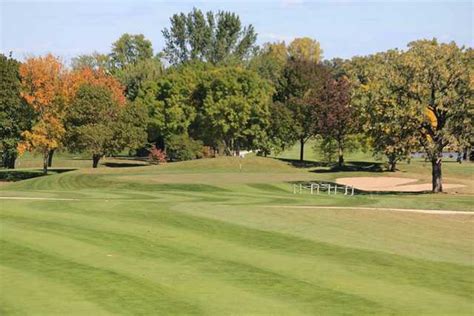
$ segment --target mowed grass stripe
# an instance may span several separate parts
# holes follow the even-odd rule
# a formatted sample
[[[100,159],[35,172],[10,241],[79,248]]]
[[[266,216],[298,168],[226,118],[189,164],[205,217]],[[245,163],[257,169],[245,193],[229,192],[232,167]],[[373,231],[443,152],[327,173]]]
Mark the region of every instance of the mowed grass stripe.
[[[76,289],[56,280],[47,277],[43,277],[29,271],[4,266],[0,264],[0,269],[1,281],[8,286],[8,290],[2,291],[0,298],[0,315],[25,315],[32,314],[32,310],[37,315],[114,315],[112,312],[102,309],[100,305],[89,300]],[[17,304],[18,298],[21,298],[21,304]],[[40,312],[48,309],[48,313]]]
[[[408,258],[408,257],[380,252],[357,249],[320,242],[313,241],[277,232],[265,231],[228,223],[217,220],[177,212],[162,210],[155,212],[136,210],[132,212],[118,211],[124,217],[145,219],[149,224],[152,220],[157,223],[170,225],[180,229],[188,229],[212,239],[226,240],[251,247],[276,250],[297,255],[303,255],[330,258],[337,262],[343,262],[347,264],[348,268],[361,273],[367,273],[382,278],[387,278],[399,283],[405,283],[434,289],[439,291],[474,299],[474,270],[472,266]],[[367,265],[373,265],[375,269],[367,269]]]
[[[178,230],[191,231],[200,236],[204,236],[211,240],[222,240],[243,246],[294,255],[300,255],[321,258],[337,263],[343,262],[347,265],[347,269],[356,273],[390,281],[399,284],[410,284],[415,286],[428,288],[436,291],[473,299],[473,267],[450,263],[433,262],[428,260],[414,259],[403,256],[339,246],[332,244],[313,241],[277,232],[263,231],[223,222],[176,212],[163,210],[151,212],[134,210],[99,213],[102,218],[110,218],[149,225],[153,223],[170,226]],[[25,218],[4,215],[2,219],[30,225],[32,230],[36,227],[45,227],[76,236],[99,235],[99,243],[107,239],[119,241],[121,245],[126,244],[133,248],[134,244],[145,244],[149,241],[142,240],[135,236],[96,231],[88,232],[89,228],[69,225],[36,219]],[[176,253],[175,249],[167,249],[167,245],[159,244],[154,244],[155,251],[165,246],[165,252]],[[182,258],[178,254],[174,260]],[[187,254],[182,254],[185,259]]]
[[[134,279],[110,270],[102,269],[82,264],[49,254],[5,240],[0,240],[0,249],[2,250],[1,265],[23,270],[67,284],[79,290],[81,294],[110,312],[116,313],[133,314],[137,311],[145,314],[168,313],[179,311],[186,311],[186,314],[203,314],[199,307],[174,296],[171,289],[162,288],[144,279]]]
[[[240,282],[241,274],[225,274],[210,272],[207,267],[215,263],[212,259],[197,263],[191,255],[188,260],[166,260],[166,254],[154,257],[138,256],[133,252],[128,253],[116,248],[98,248],[91,244],[76,242],[66,236],[49,233],[38,233],[25,226],[24,233],[8,229],[8,235],[18,242],[48,252],[59,253],[71,259],[88,264],[102,264],[108,269],[112,267],[120,273],[135,274],[155,280],[174,278],[178,281],[172,284],[177,287],[192,301],[204,299],[208,310],[212,307],[212,312],[218,315],[222,314],[222,307],[226,306],[225,313],[262,314],[275,314],[290,315],[297,314],[300,309],[310,310],[309,314],[314,314],[314,304],[307,306],[302,302],[285,296],[281,293],[255,290],[250,278],[245,283]],[[462,312],[470,309],[470,301],[410,286],[403,286],[349,273],[344,268],[342,264],[329,264],[321,260],[311,261],[304,257],[284,256],[266,251],[254,251],[235,246],[224,245],[194,236],[184,235],[184,239],[193,239],[195,244],[191,247],[180,245],[176,247],[174,243],[169,246],[199,254],[203,257],[218,258],[218,262],[227,261],[237,261],[279,274],[288,275],[296,279],[344,292],[364,297],[385,307],[385,311],[376,314],[387,314],[394,310],[398,314],[406,314],[409,310],[429,311],[431,315],[464,314]],[[334,304],[330,314],[335,314],[346,307],[352,310],[353,306],[349,304],[342,306]],[[152,243],[143,245],[149,249],[154,247]],[[170,237],[168,230],[163,238]],[[392,300],[395,293],[398,297],[396,301]],[[41,241],[49,241],[47,246]],[[417,297],[417,302],[413,302],[413,297]],[[236,300],[245,304],[235,304]],[[359,304],[365,302],[358,299]],[[372,284],[369,289],[366,284]],[[114,254],[110,258],[107,254]],[[404,295],[410,292],[410,296]]]
[[[108,249],[112,252],[118,252],[133,258],[144,258],[190,265],[198,268],[204,275],[221,280],[257,294],[286,300],[304,311],[314,313],[318,311],[330,311],[345,306],[349,306],[360,313],[379,313],[387,310],[387,308],[359,296],[323,287],[285,275],[240,262],[200,255],[199,250],[191,245],[181,245],[161,239],[152,240],[129,235],[103,231],[99,231],[79,226],[65,225],[45,221],[14,218],[15,224],[29,231],[41,231],[54,234],[62,238],[70,238]],[[2,220],[7,222],[13,218],[3,217]]]
[[[236,173],[233,163],[239,160],[214,159],[166,166],[122,169],[80,170],[2,186],[2,196],[81,198],[77,201],[3,201],[0,210],[2,227],[0,238],[11,245],[0,249],[10,260],[1,270],[11,281],[18,275],[22,283],[10,283],[20,293],[27,293],[24,287],[30,279],[32,289],[51,290],[50,304],[77,293],[76,301],[84,303],[90,315],[108,312],[116,314],[209,314],[222,315],[263,314],[292,315],[309,314],[351,315],[470,315],[474,307],[474,268],[469,258],[473,251],[468,245],[472,238],[466,233],[473,221],[437,220],[425,222],[428,217],[379,214],[373,217],[347,212],[343,217],[327,210],[321,217],[309,212],[305,215],[283,208],[273,212],[264,211],[261,205],[297,205],[372,206],[425,208],[464,209],[473,198],[451,195],[365,195],[356,197],[292,195],[290,181],[318,178],[330,180],[341,175],[312,173],[263,158],[250,158],[246,163],[258,162],[250,173]],[[51,305],[34,303],[40,296],[26,296],[18,295],[16,313],[51,314],[56,310]],[[400,229],[400,236],[390,243],[384,230],[392,224]],[[15,298],[9,295],[1,312],[14,313]],[[114,290],[117,283],[123,288],[119,293],[107,292],[108,285]],[[70,294],[54,296],[61,287]],[[86,292],[97,283],[100,290]],[[444,243],[443,231],[457,231],[447,235]],[[20,253],[15,253],[17,244],[24,248]],[[274,172],[274,165],[279,165],[282,170]],[[136,291],[143,283],[146,290]],[[100,301],[109,294],[108,302]],[[64,273],[71,275],[62,280]]]
[[[151,258],[142,256],[136,256],[109,248],[101,247],[64,236],[55,234],[51,232],[26,230],[13,226],[6,230],[6,235],[12,242],[21,244],[55,256],[60,256],[79,263],[109,270],[134,278],[145,279],[171,289],[179,297],[203,308],[204,313],[217,315],[228,314],[289,314],[294,315],[305,314],[298,311],[298,306],[293,302],[287,302],[272,296],[262,296],[259,292],[249,291],[242,287],[236,287],[230,282],[215,277],[200,270],[194,265],[183,262],[172,261],[156,257]],[[75,300],[84,299],[78,295]],[[236,301],[242,302],[236,305]]]

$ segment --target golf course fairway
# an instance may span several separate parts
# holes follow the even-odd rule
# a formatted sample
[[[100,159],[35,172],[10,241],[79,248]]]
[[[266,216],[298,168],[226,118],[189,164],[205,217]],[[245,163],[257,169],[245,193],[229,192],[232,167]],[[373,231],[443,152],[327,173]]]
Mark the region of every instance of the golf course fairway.
[[[390,208],[471,211],[473,202],[472,182],[466,174],[472,172],[472,166],[452,164],[446,167],[446,179],[467,186],[458,194],[358,194],[354,196],[293,194],[292,184],[299,181],[332,180],[342,175],[299,168],[278,159],[253,157],[243,159],[227,157],[153,166],[118,168],[80,169],[0,185],[0,315],[388,315],[472,315],[474,311],[474,213],[444,214],[390,211]],[[429,177],[429,169],[416,161],[404,171],[418,170],[418,178]],[[345,172],[343,176],[378,176],[370,172]],[[312,205],[319,208],[297,208]]]

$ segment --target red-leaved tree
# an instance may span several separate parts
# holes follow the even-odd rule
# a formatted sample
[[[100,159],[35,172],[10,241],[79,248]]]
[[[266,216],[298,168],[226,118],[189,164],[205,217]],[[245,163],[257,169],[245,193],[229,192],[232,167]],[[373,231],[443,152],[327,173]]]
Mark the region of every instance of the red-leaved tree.
[[[350,104],[351,97],[349,80],[344,76],[338,79],[328,78],[324,85],[324,88],[318,94],[313,97],[313,101],[316,105],[313,109],[313,118],[315,122],[315,134],[319,134],[323,138],[323,142],[332,142],[336,144],[338,155],[338,164],[341,168],[344,163],[344,151],[346,148],[348,136],[353,133],[356,127],[356,122],[354,110]]]

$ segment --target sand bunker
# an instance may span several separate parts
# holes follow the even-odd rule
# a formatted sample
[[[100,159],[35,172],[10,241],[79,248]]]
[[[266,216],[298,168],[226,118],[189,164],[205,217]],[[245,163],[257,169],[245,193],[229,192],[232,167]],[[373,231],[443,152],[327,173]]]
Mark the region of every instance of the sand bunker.
[[[413,184],[418,181],[418,179],[408,178],[384,177],[349,177],[345,178],[340,178],[336,179],[336,183],[340,184],[353,186],[358,189],[368,191],[386,191],[409,192],[415,192],[430,191],[432,187],[431,183],[427,183]],[[443,188],[447,189],[464,187],[464,185],[458,184],[443,184]]]

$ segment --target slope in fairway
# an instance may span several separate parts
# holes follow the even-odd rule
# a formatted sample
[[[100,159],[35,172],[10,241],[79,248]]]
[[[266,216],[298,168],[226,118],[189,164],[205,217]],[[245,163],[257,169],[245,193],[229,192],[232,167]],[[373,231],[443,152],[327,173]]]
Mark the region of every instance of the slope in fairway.
[[[361,195],[356,197],[292,195],[290,182],[317,179],[320,175],[270,159],[248,158],[241,173],[238,159],[225,158],[172,164],[167,166],[93,170],[84,169],[2,185],[0,196],[31,199],[0,199],[0,307],[1,314],[55,314],[100,315],[104,314],[275,315],[470,315],[474,309],[473,216],[468,214],[443,215],[363,210],[355,207],[375,207],[443,209],[468,211],[474,199],[469,195]],[[344,206],[348,209],[316,209],[290,207],[297,205]],[[341,175],[323,174],[328,179]]]

